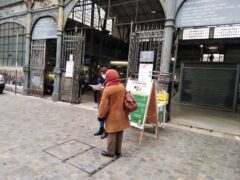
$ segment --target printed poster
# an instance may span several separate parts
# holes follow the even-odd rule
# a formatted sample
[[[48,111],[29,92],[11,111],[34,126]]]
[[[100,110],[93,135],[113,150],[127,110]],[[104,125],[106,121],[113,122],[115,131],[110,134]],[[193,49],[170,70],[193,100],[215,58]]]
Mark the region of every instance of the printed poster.
[[[65,77],[73,77],[74,65],[74,61],[67,61],[66,64],[67,62],[66,66],[66,70]]]
[[[141,82],[133,80],[128,80],[127,86],[126,90],[131,92],[131,93],[135,98],[137,102],[138,108],[137,110],[131,113],[130,114],[130,122],[131,126],[141,129],[145,128],[144,127],[147,111],[147,108],[149,103],[152,85],[152,82]]]
[[[153,64],[140,64],[139,68],[139,72],[138,81],[145,82],[151,82],[152,80],[153,68]]]

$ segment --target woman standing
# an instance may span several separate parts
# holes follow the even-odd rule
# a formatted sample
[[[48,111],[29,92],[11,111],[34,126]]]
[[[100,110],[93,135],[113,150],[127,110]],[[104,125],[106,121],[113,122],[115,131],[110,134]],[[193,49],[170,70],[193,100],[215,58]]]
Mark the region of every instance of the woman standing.
[[[105,127],[108,134],[107,145],[107,151],[103,151],[101,155],[109,157],[119,156],[121,155],[121,151],[123,135],[123,130],[130,127],[129,119],[128,118],[128,114],[124,109],[124,99],[126,91],[124,85],[120,83],[119,75],[117,71],[112,69],[106,71],[106,80],[107,82],[103,91],[103,93],[99,108],[99,115],[98,117],[99,121],[105,121]],[[108,112],[106,115],[106,110],[108,110]]]
[[[106,73],[107,69],[106,67],[102,67],[100,70],[100,75],[98,79],[98,85],[101,86],[101,87],[103,90],[106,83]],[[107,137],[108,135],[106,131],[105,130],[104,125],[104,121],[100,121],[100,124],[99,129],[95,134],[94,132],[94,136],[98,136],[101,135],[101,139],[103,139]],[[102,94],[102,90],[99,90],[98,93],[97,104],[98,108],[101,101]]]

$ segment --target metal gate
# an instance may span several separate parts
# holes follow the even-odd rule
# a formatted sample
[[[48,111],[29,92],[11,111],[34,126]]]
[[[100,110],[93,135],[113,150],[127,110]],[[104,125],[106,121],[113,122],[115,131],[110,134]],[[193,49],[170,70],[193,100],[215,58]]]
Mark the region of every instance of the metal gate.
[[[30,69],[30,94],[34,96],[38,96],[43,97],[44,91],[44,74],[45,64],[46,46],[46,40],[35,40],[33,41],[32,42],[31,52]]]
[[[71,33],[73,32],[68,33],[64,33],[63,40],[62,61],[62,68],[63,70],[61,88],[61,100],[66,102],[75,103],[80,103],[80,94],[79,77],[83,67],[83,63],[85,52],[85,36],[83,31],[82,31],[78,33]],[[74,64],[73,68],[74,68],[72,77],[67,77],[65,76],[66,72],[66,69],[67,61],[70,61],[70,55],[71,57],[72,55]]]
[[[160,68],[161,55],[163,40],[164,31],[162,27],[162,24],[152,24],[148,25],[131,25],[130,45],[129,46],[128,67],[128,77],[130,74],[136,77],[138,73],[140,53],[143,51],[153,51],[154,53],[154,62],[153,60],[154,66],[154,72],[159,74]]]

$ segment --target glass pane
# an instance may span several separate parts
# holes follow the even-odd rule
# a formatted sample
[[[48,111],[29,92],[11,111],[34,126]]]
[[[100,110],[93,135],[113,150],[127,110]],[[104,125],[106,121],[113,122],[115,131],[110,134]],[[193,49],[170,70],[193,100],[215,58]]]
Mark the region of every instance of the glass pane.
[[[18,52],[22,52],[23,50],[23,44],[18,44]]]
[[[7,63],[7,59],[4,58],[4,63],[3,63],[6,67],[8,64]]]
[[[4,30],[2,29],[0,29],[0,37],[4,37]],[[2,27],[3,27],[3,26],[2,25]]]
[[[4,45],[0,44],[0,52],[3,52],[4,50]],[[0,57],[1,57],[1,56],[0,55]]]
[[[0,30],[4,30],[4,25],[2,23],[0,26]]]
[[[19,36],[18,39],[18,43],[23,43],[23,36]]]
[[[13,24],[15,23],[9,23],[9,29],[13,29]]]
[[[9,35],[8,30],[5,29],[4,32],[4,36],[8,37],[7,36]]]
[[[0,65],[3,65],[3,60],[0,56]]]

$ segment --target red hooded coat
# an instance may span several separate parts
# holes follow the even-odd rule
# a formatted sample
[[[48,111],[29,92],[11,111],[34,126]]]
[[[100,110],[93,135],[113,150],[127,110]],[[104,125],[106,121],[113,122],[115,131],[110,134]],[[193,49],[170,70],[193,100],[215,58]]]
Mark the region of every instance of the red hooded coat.
[[[109,106],[109,109],[108,114],[105,121],[105,127],[107,132],[109,133],[113,133],[118,132],[130,127],[130,123],[128,117],[128,115],[124,109],[124,105],[125,89],[124,85],[120,83],[118,71],[111,69],[107,71],[106,76],[107,83],[103,91],[103,93],[99,108],[99,118],[104,118],[105,114],[105,109],[106,111],[107,106]]]

